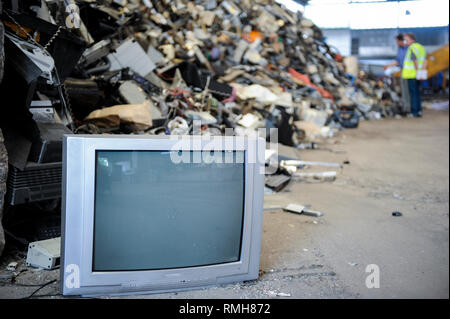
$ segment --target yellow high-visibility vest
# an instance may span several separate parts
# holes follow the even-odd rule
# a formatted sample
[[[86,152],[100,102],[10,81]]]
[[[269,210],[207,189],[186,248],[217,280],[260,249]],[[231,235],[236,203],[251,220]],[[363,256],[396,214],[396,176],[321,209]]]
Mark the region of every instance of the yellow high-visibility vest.
[[[426,59],[426,51],[424,47],[418,43],[415,42],[409,46],[408,50],[405,57],[402,72],[402,78],[407,79],[416,79],[416,70],[412,56],[412,52],[415,55],[418,67],[419,70],[423,68],[424,63]]]

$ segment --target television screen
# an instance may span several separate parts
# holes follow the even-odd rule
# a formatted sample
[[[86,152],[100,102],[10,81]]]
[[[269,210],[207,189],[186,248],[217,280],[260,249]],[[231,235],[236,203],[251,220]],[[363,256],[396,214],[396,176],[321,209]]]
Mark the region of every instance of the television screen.
[[[244,171],[243,152],[233,152],[233,163],[225,163],[225,151],[214,161],[208,163],[203,160],[202,152],[190,152],[190,159],[186,162],[174,163],[171,159],[171,152],[163,151],[96,151],[93,271],[153,270],[218,264],[239,261],[243,220],[244,184]]]
[[[112,295],[119,294],[175,291],[257,279],[259,271],[259,257],[261,240],[264,180],[264,139],[230,136],[212,138],[200,136],[189,137],[157,136],[69,135],[63,139],[63,173],[61,259],[62,290],[64,295]]]

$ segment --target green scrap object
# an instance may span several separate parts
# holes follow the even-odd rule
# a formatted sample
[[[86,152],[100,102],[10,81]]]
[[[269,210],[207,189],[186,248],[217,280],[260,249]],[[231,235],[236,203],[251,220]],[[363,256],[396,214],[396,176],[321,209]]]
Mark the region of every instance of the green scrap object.
[[[218,109],[219,101],[213,97],[211,97],[208,102],[210,108],[214,109]]]

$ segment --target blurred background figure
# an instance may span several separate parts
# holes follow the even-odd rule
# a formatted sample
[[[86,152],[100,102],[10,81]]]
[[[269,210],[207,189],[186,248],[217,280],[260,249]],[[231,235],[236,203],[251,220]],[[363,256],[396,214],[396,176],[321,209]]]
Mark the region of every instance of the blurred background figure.
[[[411,112],[414,117],[422,117],[422,110],[419,81],[427,78],[426,73],[427,63],[426,58],[427,54],[425,48],[420,44],[416,42],[415,34],[409,33],[404,35],[404,39],[408,49],[403,63],[402,74],[402,79],[407,79],[410,98]]]
[[[384,69],[386,70],[390,69],[393,71],[389,72],[391,74],[397,71],[399,71],[403,68],[403,64],[406,54],[408,50],[408,45],[406,45],[403,34],[398,34],[395,38],[397,43],[398,47],[397,55],[394,62],[385,66]],[[400,85],[401,83],[401,90],[403,110],[402,110],[405,115],[411,112],[410,103],[410,95],[408,87],[408,80],[401,77]]]

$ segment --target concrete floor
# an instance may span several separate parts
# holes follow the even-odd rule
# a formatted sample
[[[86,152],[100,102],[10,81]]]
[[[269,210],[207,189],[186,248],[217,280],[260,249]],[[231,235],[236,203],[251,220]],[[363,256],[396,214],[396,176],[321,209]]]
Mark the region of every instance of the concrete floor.
[[[265,196],[265,207],[284,206],[289,203],[310,204],[312,209],[321,211],[326,215],[316,218],[286,213],[277,209],[264,211],[261,259],[261,275],[258,281],[183,292],[141,296],[137,298],[382,298],[449,298],[449,111],[426,111],[422,119],[388,119],[379,121],[361,122],[359,129],[342,131],[338,137],[327,141],[328,147],[345,153],[337,153],[321,150],[290,151],[299,155],[303,160],[338,162],[349,161],[339,173],[335,182],[293,182],[281,193]],[[36,284],[59,278],[59,271],[37,271],[27,270],[16,279],[18,284]],[[28,295],[37,288],[0,283],[0,298],[20,298]],[[366,266],[376,264],[380,271],[380,288],[366,288]],[[59,283],[54,283],[41,290],[38,294],[59,296]],[[393,218],[392,211],[401,211],[403,216]],[[3,260],[0,274],[5,274]]]

